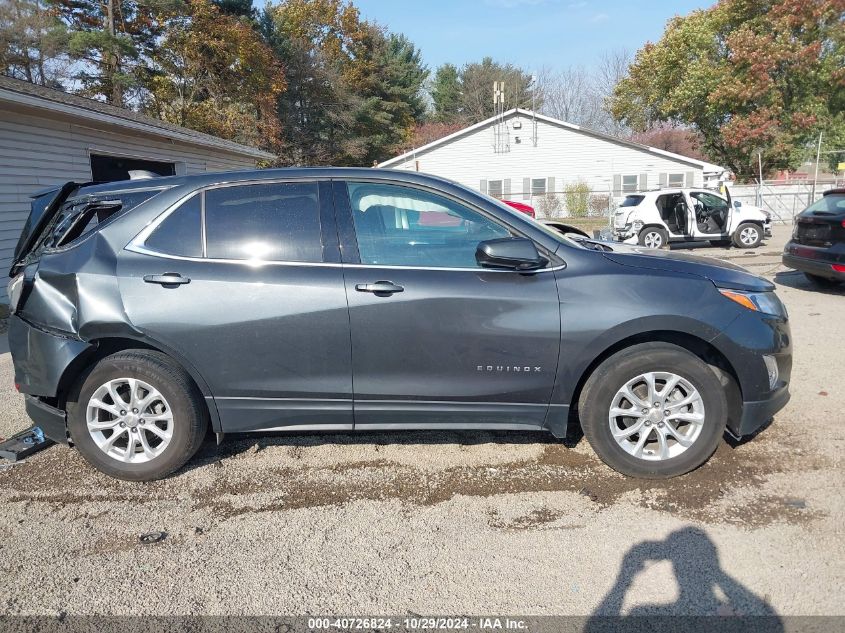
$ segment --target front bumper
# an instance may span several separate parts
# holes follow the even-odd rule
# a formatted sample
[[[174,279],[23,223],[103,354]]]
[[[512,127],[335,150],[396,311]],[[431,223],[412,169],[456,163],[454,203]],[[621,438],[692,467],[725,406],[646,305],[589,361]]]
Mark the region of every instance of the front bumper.
[[[767,423],[776,413],[785,407],[791,397],[787,385],[785,384],[770,395],[767,399],[758,401],[749,401],[743,402],[741,415],[737,423],[729,424],[728,431],[736,438],[751,434]]]

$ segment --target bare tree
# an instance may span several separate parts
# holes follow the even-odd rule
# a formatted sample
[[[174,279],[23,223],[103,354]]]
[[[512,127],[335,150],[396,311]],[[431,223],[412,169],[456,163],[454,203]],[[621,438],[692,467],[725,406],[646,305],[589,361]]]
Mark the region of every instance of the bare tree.
[[[544,114],[597,131],[620,137],[629,138],[631,134],[630,129],[614,120],[609,110],[610,98],[617,83],[626,76],[633,56],[627,51],[617,50],[603,54],[594,71],[590,72],[581,67],[569,67],[559,71],[541,70],[538,82],[543,105],[541,110]]]
[[[610,101],[616,86],[627,75],[633,59],[631,52],[625,49],[616,49],[603,54],[598,64],[594,80],[594,88],[601,103],[601,108],[603,115],[600,131],[619,137],[629,137],[632,132],[629,128],[614,119],[610,112]]]

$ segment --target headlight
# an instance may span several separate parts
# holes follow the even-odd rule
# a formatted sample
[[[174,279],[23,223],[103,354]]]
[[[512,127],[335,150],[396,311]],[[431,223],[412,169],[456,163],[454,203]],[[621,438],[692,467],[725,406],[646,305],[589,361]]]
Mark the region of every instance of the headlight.
[[[9,298],[9,308],[11,313],[15,312],[22,293],[24,277],[23,272],[16,276],[17,277],[12,278],[7,287],[7,295]]]
[[[750,310],[776,316],[787,316],[786,308],[774,292],[763,292],[759,293],[749,292],[744,292],[720,288],[719,292],[727,298]]]

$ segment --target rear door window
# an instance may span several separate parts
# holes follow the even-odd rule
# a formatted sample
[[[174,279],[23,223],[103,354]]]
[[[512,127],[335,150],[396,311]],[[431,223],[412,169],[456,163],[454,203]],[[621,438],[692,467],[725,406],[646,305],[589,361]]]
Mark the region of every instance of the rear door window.
[[[223,187],[206,191],[204,214],[207,258],[218,259],[301,262],[322,262],[322,246],[317,183],[266,183]]]
[[[156,228],[147,239],[144,246],[149,249],[164,254],[188,257],[201,257],[203,253],[201,218],[201,194],[198,193],[191,197],[166,217]]]

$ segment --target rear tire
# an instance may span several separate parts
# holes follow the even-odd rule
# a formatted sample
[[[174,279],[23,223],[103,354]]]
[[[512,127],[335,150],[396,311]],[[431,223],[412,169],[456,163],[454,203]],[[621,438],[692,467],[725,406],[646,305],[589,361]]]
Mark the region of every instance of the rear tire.
[[[585,436],[599,457],[611,468],[628,476],[651,479],[669,478],[687,473],[705,463],[714,452],[725,430],[728,408],[723,385],[712,368],[692,353],[678,346],[661,342],[633,345],[609,357],[596,368],[584,385],[579,402],[581,424]],[[642,376],[652,376],[655,389],[648,391],[648,379],[637,383]],[[667,394],[663,392],[674,379],[678,379]],[[624,394],[626,386],[630,386],[630,401]],[[631,411],[631,416],[613,413],[620,411]]]
[[[755,248],[759,246],[763,238],[763,229],[758,225],[750,222],[746,222],[739,225],[735,231],[732,239],[735,246],[739,248]]]
[[[115,478],[132,481],[149,481],[165,477],[182,467],[199,449],[207,430],[207,412],[201,394],[188,374],[169,357],[159,352],[144,350],[130,350],[115,353],[100,360],[83,379],[75,395],[68,402],[68,429],[73,442],[85,459],[98,470]]]
[[[661,248],[668,244],[668,234],[665,229],[655,226],[649,226],[642,229],[638,236],[638,243],[642,246],[653,248]]]
[[[838,287],[841,282],[837,280],[831,279],[824,277],[804,272],[806,278],[814,284],[820,287],[827,288],[831,288]]]

